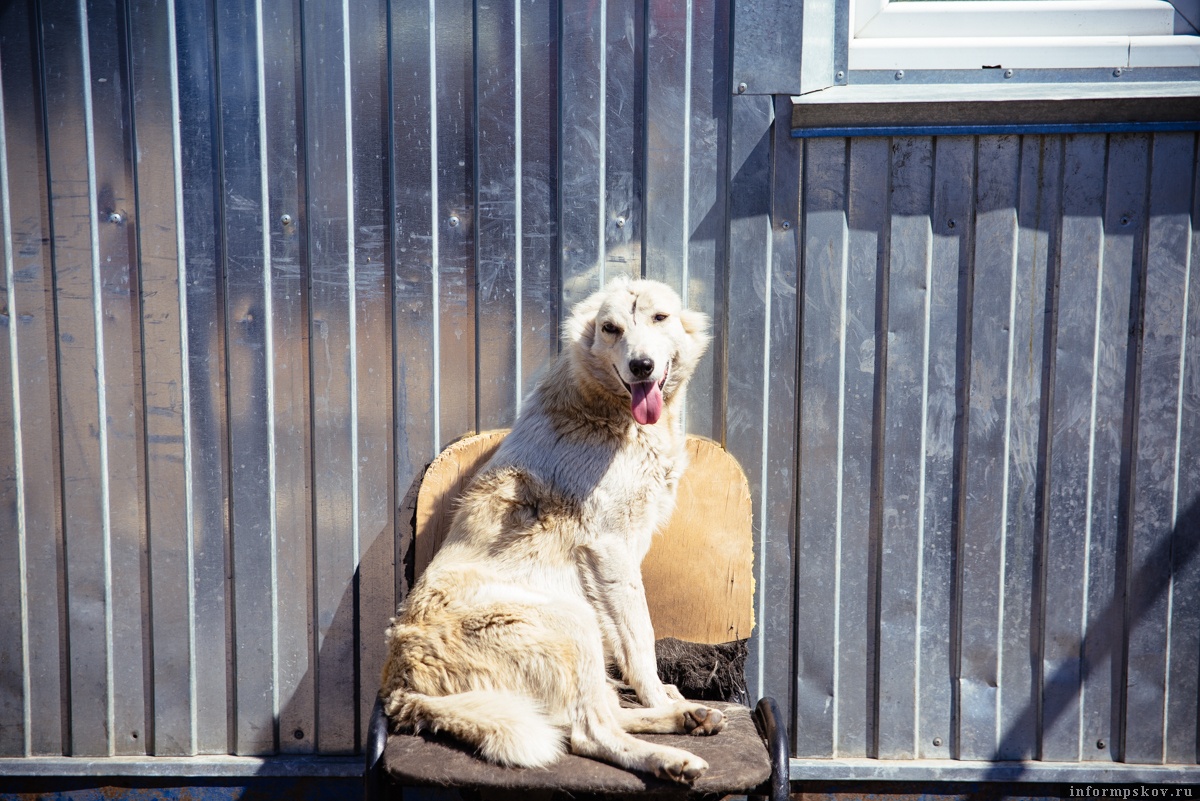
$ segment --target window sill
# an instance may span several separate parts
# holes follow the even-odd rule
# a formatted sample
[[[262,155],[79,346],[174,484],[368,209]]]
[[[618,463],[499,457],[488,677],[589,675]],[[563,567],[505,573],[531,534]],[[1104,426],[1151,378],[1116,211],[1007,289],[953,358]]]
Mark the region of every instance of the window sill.
[[[849,45],[849,70],[979,69],[989,67],[1020,69],[1111,68],[1200,67],[1200,36],[1111,36],[1048,37],[1044,36],[959,38],[949,39],[939,37],[907,38],[857,38]]]

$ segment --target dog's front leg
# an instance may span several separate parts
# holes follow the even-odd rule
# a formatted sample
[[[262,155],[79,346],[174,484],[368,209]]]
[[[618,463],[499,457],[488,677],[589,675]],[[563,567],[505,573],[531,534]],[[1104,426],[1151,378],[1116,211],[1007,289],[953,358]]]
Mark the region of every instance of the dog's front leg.
[[[666,707],[683,698],[673,687],[668,689],[658,677],[654,646],[654,634],[647,605],[640,567],[626,549],[618,545],[614,547],[590,548],[584,567],[584,578],[603,632],[606,644],[625,682],[634,689],[642,703],[651,707]]]

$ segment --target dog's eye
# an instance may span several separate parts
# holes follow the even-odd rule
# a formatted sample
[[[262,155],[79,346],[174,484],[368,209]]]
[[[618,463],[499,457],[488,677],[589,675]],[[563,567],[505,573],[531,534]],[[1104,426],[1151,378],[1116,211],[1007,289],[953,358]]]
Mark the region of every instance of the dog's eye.
[[[607,334],[612,335],[619,335],[622,330],[611,322],[605,322],[602,326],[602,331]]]
[[[669,315],[665,313],[656,313],[653,318],[655,322],[659,323],[663,322],[668,319]]]

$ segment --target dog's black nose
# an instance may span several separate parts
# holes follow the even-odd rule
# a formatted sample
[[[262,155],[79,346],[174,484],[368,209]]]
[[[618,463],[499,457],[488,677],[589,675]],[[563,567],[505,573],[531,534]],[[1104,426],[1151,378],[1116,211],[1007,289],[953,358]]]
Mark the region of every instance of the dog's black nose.
[[[648,379],[654,370],[654,363],[652,359],[642,357],[629,360],[629,368],[633,377],[639,381]]]

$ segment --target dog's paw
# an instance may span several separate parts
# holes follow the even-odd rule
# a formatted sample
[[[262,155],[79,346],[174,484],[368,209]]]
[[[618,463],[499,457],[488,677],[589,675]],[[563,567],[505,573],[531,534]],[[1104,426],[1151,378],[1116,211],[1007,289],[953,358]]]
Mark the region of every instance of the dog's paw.
[[[681,705],[683,729],[688,734],[700,736],[716,734],[724,728],[725,723],[724,716],[719,710],[701,705],[690,705]]]
[[[656,756],[655,763],[652,767],[654,774],[658,777],[689,785],[693,784],[709,767],[707,762],[691,753],[678,749],[665,749]]]

